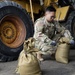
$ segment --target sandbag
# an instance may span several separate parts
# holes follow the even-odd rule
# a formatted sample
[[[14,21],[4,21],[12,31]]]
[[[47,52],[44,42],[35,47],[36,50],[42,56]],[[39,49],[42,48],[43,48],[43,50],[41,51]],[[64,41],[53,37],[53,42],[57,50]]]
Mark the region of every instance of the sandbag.
[[[28,40],[24,42],[24,47],[21,53],[20,54],[18,62],[18,66],[16,72],[17,70],[17,74],[18,73],[21,75],[41,75],[41,71],[40,66],[38,60],[36,56],[36,51],[37,51],[39,50],[35,48],[34,45],[34,40],[35,39],[32,38],[28,39]]]
[[[56,61],[67,64],[69,59],[69,55],[70,45],[68,44],[69,40],[68,40],[64,38],[65,39],[60,39],[61,42],[58,46],[56,51],[55,56]]]
[[[59,43],[65,43],[69,44],[70,39],[65,37],[62,37],[59,41]]]

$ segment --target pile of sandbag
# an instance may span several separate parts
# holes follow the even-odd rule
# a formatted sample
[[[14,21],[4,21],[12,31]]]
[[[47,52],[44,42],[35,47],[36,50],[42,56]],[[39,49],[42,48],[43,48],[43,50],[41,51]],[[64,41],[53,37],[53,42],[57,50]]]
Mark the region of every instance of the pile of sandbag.
[[[38,60],[37,59],[36,52],[39,50],[35,48],[34,45],[35,42],[34,38],[30,38],[24,42],[24,46],[22,52],[20,54],[18,62],[18,66],[16,70],[16,72],[20,74],[21,75],[41,75],[41,71]]]

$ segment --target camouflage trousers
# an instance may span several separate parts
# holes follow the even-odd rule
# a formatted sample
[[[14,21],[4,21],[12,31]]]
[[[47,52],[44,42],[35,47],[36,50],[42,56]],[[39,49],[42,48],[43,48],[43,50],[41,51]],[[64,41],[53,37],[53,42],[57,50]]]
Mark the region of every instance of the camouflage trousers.
[[[57,45],[55,46],[50,45],[50,41],[47,41],[47,43],[44,39],[43,42],[40,37],[37,41],[36,39],[35,46],[35,47],[39,49],[41,53],[45,55],[50,54],[51,55],[55,53],[57,48],[58,42],[59,41],[57,41]],[[54,37],[52,40],[56,40],[54,41],[58,40],[59,40],[60,36],[59,38],[60,34],[58,34],[55,36]],[[43,36],[42,39],[44,38]]]
[[[47,43],[40,41],[36,41],[35,43],[35,47],[38,48],[40,53],[45,55],[50,54],[51,55],[55,53],[57,47],[55,46],[53,46],[48,43]]]
[[[50,45],[50,42],[45,42],[40,39],[40,37],[37,41],[36,39],[35,46],[35,47],[39,49],[42,54],[54,54],[56,51],[59,41],[60,38],[65,37],[69,39],[72,39],[72,37],[69,31],[67,30],[65,30],[64,36],[61,36],[61,34],[56,34],[53,38],[52,40],[55,40],[57,43],[57,45],[55,46]],[[43,40],[43,37],[42,38]]]

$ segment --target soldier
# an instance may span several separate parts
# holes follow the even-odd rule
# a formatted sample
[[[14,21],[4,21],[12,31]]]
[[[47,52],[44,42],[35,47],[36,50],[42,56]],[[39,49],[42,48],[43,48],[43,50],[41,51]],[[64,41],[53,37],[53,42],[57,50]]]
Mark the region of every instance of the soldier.
[[[35,21],[34,26],[34,38],[36,39],[35,46],[37,48],[40,50],[38,54],[37,52],[37,55],[38,59],[43,60],[43,58],[41,58],[41,54],[48,54],[53,55],[55,53],[57,45],[57,40],[58,42],[59,38],[64,36],[65,37],[69,38],[70,40],[70,44],[74,44],[74,41],[70,33],[67,29],[62,26],[56,24],[54,20],[55,18],[55,13],[56,11],[54,7],[52,6],[48,6],[45,10],[45,15],[42,17]]]

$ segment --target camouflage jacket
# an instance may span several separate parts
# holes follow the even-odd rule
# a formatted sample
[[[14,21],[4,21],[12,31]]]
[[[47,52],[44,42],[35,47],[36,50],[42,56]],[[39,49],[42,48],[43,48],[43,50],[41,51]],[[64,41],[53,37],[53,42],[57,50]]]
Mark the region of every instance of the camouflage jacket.
[[[48,42],[51,43],[52,42],[52,40],[55,40],[55,38],[57,38],[64,35],[63,35],[66,29],[63,26],[57,25],[55,23],[49,23],[49,22],[47,22],[47,20],[45,19],[45,17],[40,18],[38,20],[36,20],[34,25],[34,37],[36,40],[43,41],[43,42]],[[57,35],[60,35],[60,36],[57,36]],[[57,37],[56,37],[57,36]]]

